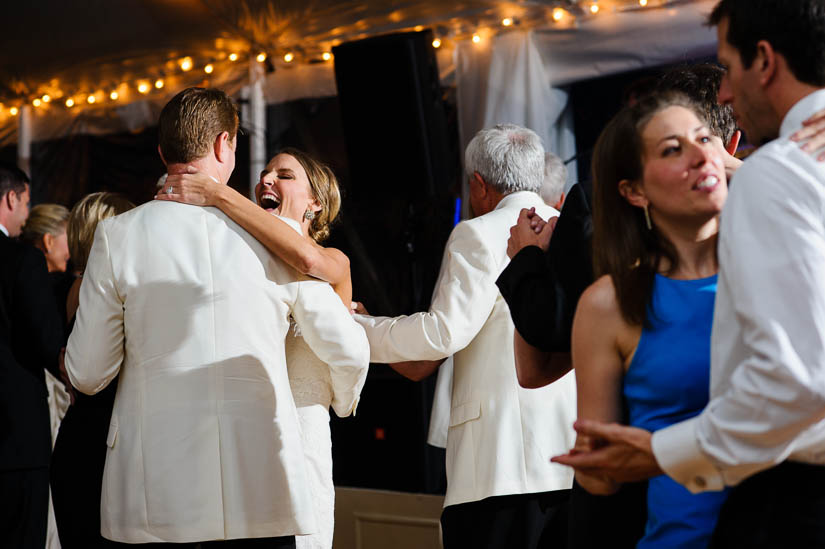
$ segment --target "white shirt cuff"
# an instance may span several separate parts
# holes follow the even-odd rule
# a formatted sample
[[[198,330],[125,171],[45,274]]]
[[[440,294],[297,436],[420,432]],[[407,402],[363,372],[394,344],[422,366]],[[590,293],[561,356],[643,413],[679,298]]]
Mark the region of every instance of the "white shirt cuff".
[[[695,417],[660,430],[653,433],[651,442],[653,453],[659,465],[667,475],[686,487],[692,493],[722,490],[725,486],[722,474],[707,457],[701,448],[696,434],[699,418]]]

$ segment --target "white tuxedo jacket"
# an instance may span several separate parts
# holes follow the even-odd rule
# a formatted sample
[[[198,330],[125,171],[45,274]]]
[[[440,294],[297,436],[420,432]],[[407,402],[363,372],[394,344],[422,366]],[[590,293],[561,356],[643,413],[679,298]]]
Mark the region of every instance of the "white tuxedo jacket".
[[[355,316],[367,332],[373,362],[390,363],[411,360],[435,360],[454,354],[454,374],[447,444],[447,469],[448,483],[445,506],[480,500],[492,496],[532,493],[571,488],[573,475],[572,470],[549,462],[551,456],[567,452],[573,445],[575,436],[572,426],[576,414],[575,383],[572,372],[546,388],[528,390],[519,387],[515,369],[513,343],[514,328],[508,307],[494,282],[509,261],[506,252],[509,230],[516,222],[521,209],[533,207],[545,219],[557,215],[557,211],[545,205],[536,193],[518,192],[506,196],[491,213],[457,224],[448,241],[429,312],[394,318]]]
[[[291,312],[312,350],[331,367],[332,375],[359,378],[351,393],[336,392],[336,408],[353,409],[366,376],[369,357],[365,335],[327,283],[300,277],[217,209],[155,201],[99,224],[82,284],[75,326],[67,345],[66,366],[73,385],[89,395],[103,389],[120,372],[118,389],[111,421],[101,503],[101,529],[104,537],[130,543],[195,541],[309,534],[316,530],[294,402],[287,377],[284,344]]]

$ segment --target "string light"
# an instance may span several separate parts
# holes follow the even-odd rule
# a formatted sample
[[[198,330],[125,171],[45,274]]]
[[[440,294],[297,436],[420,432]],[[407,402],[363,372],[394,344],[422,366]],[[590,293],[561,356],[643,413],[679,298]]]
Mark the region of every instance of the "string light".
[[[18,113],[19,112],[17,107],[12,107],[9,109],[9,113],[13,116],[16,116]]]
[[[87,102],[90,104],[94,104],[96,100],[95,96],[93,95],[89,95],[87,98]]]
[[[144,82],[139,83],[137,90],[138,89],[139,93],[144,94],[148,93],[150,89],[149,83],[145,82]]]
[[[639,2],[640,6],[644,7],[648,5],[648,0],[639,0]]]
[[[329,52],[323,52],[322,57],[322,58],[324,61],[328,61],[332,58],[332,54]]]
[[[590,12],[594,14],[596,14],[599,12],[599,8],[600,9],[598,4],[594,2],[590,7]]]
[[[553,10],[552,14],[552,18],[556,21],[558,22],[559,21],[563,18],[565,14],[565,10],[561,8],[558,7]]]
[[[442,42],[440,38],[435,38],[432,43],[432,46],[435,48],[439,48],[442,44]]]
[[[44,103],[48,103],[52,100],[51,99],[50,95],[46,94],[44,94],[41,99]]]
[[[180,61],[180,66],[183,71],[186,72],[192,69],[193,65],[193,61],[191,57],[188,56],[183,58]]]
[[[501,23],[503,26],[508,27],[512,25],[513,23],[513,19],[508,17],[509,18],[504,18]]]
[[[233,52],[229,54],[228,59],[233,62],[237,61],[238,57],[238,54]]]
[[[35,98],[32,102],[35,107],[37,107],[41,106],[41,102],[42,103],[40,98]]]
[[[70,108],[74,106],[75,103],[73,99],[72,98],[68,98],[65,102],[66,107]]]
[[[287,52],[284,56],[284,61],[288,63],[292,62],[294,59],[294,54],[291,52]]]
[[[256,60],[261,63],[265,61],[267,56],[266,57],[266,53],[262,52],[257,55]]]
[[[478,34],[474,34],[472,37],[472,41],[477,44],[480,43],[481,39],[481,38]]]
[[[109,96],[112,101],[117,100],[119,97],[119,95],[117,91],[113,90],[110,94]]]
[[[160,89],[164,87],[164,80],[160,78],[156,80],[154,84],[155,88]]]
[[[207,64],[204,68],[204,72],[208,74],[211,74],[213,71],[214,70],[214,66],[211,64]]]

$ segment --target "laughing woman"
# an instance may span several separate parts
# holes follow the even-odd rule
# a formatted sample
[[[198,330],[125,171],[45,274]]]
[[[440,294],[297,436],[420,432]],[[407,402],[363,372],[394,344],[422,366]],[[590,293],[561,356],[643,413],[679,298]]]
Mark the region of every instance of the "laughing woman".
[[[267,247],[270,251],[301,272],[329,282],[346,306],[350,306],[352,291],[348,260],[345,254],[333,248],[324,248],[319,244],[329,235],[330,227],[340,208],[340,194],[336,178],[329,168],[296,149],[284,149],[268,163],[255,190],[257,206],[229,186],[219,184],[200,174],[170,175],[156,198],[219,208]],[[360,374],[356,372],[351,379],[331,379],[329,367],[318,359],[292,326],[286,341],[286,355],[290,384],[301,423],[303,444],[309,469],[310,482],[320,533],[309,536],[296,536],[297,548],[327,549],[332,547],[334,512],[334,494],[329,416],[330,404],[339,416],[349,415],[353,410],[336,408],[335,395],[337,391],[351,392],[359,383]]]
[[[573,363],[576,370],[580,418],[612,422],[625,422],[652,432],[698,414],[707,403],[709,387],[710,339],[718,269],[716,254],[719,216],[727,195],[725,169],[719,148],[714,145],[701,111],[682,95],[653,96],[619,113],[604,130],[594,151],[594,235],[595,269],[600,278],[582,295],[575,317],[572,338]],[[726,492],[714,492],[694,495],[665,475],[649,480],[647,495],[647,524],[637,548],[706,548]],[[577,471],[577,481],[590,493],[612,494],[619,486]],[[590,442],[581,434],[575,443],[578,449],[589,449]]]

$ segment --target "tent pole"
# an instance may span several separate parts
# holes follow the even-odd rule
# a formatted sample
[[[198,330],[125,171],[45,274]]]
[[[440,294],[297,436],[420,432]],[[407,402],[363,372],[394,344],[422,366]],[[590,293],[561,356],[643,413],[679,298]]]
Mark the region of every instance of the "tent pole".
[[[264,170],[266,163],[266,105],[263,91],[264,75],[264,66],[251,56],[249,68],[249,117],[247,127],[249,132],[250,150],[250,170],[249,195],[254,201],[254,190],[259,180],[260,173]]]
[[[30,164],[31,152],[32,132],[31,105],[23,105],[20,110],[18,121],[17,163],[19,168],[31,177],[31,168]]]

